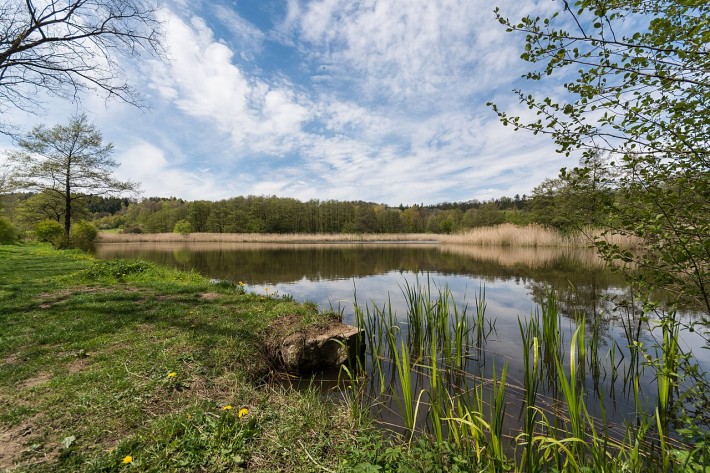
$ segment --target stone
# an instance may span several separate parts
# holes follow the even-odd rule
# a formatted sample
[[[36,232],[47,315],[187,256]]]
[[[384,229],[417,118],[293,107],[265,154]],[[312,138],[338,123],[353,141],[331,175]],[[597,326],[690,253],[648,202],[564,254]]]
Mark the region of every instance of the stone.
[[[275,355],[282,368],[290,372],[306,373],[331,368],[337,368],[364,351],[362,346],[358,348],[358,343],[364,344],[363,337],[359,337],[361,330],[356,327],[336,322],[323,326],[309,327],[308,329],[298,331],[287,336],[279,343]]]

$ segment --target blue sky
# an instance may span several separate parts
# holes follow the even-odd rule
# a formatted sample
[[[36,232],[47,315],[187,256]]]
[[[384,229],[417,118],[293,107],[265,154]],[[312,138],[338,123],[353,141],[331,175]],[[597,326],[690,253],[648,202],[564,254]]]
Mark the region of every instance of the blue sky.
[[[501,0],[494,4],[484,0],[250,0],[225,1],[173,0],[162,7],[169,61],[148,60],[124,65],[135,86],[143,93],[148,109],[142,110],[89,95],[81,98],[83,108],[116,149],[114,157],[120,164],[118,176],[142,182],[143,195],[217,200],[238,195],[275,195],[283,197],[373,201],[393,205],[477,199],[528,193],[546,177],[554,177],[560,167],[574,165],[571,158],[556,155],[550,138],[504,127],[486,104],[491,99],[508,111],[523,113],[511,89],[537,90],[520,78],[529,66],[519,59],[523,38],[506,32],[494,19],[493,9],[497,4],[505,15],[516,19],[528,13],[543,16],[561,5],[545,0]],[[16,114],[12,121],[28,128],[36,124],[66,122],[77,106],[48,98],[46,113],[39,116]],[[0,148],[12,146],[6,138],[0,138]],[[547,82],[544,94],[554,93]]]

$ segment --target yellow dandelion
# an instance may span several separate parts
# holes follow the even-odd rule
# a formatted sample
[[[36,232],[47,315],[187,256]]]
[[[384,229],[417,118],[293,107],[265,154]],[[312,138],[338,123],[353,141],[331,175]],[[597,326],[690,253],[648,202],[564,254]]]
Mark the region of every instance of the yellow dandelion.
[[[167,375],[168,378],[171,378],[176,376],[176,372],[172,371],[174,372],[169,372]]]
[[[123,464],[129,464],[133,462],[133,457],[129,455],[127,456],[125,456],[122,461]]]
[[[247,415],[248,414],[248,410],[247,408],[243,408],[238,411],[238,417],[240,418]]]
[[[224,405],[222,408],[222,410],[227,411],[232,409],[232,406],[230,405]]]
[[[238,285],[240,286],[244,286],[246,284],[242,281],[239,281]]]

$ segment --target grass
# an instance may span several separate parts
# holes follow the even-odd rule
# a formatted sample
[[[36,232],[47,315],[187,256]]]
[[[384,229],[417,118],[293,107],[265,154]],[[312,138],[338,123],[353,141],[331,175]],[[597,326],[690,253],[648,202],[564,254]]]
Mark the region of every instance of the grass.
[[[368,422],[367,416],[353,416],[343,405],[324,400],[318,389],[292,390],[270,382],[269,365],[263,355],[261,334],[269,322],[284,315],[315,321],[324,316],[310,306],[275,297],[247,294],[238,286],[213,284],[199,275],[161,268],[141,261],[103,262],[77,252],[56,250],[38,245],[0,246],[0,394],[0,471],[28,472],[180,471],[367,471],[368,465],[390,468],[400,464],[417,472],[415,465],[441,465],[439,452],[430,444],[416,444],[403,449]]]

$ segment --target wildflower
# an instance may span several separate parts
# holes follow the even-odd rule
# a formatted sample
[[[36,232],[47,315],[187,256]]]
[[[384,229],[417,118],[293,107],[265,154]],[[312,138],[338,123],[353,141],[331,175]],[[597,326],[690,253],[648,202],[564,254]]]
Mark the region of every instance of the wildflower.
[[[168,378],[172,378],[176,376],[176,372],[172,371],[174,372],[169,372],[167,375]]]
[[[248,414],[248,410],[247,408],[243,408],[238,411],[238,417],[240,418],[247,415]]]
[[[125,464],[129,464],[133,462],[133,457],[129,455],[124,457],[122,463]]]
[[[245,283],[241,281],[239,281],[238,285],[242,287],[245,286]]]
[[[228,411],[232,409],[232,406],[230,405],[224,405],[221,410]]]
[[[264,289],[265,292],[268,292],[269,290],[268,286],[267,288],[266,286]]]

